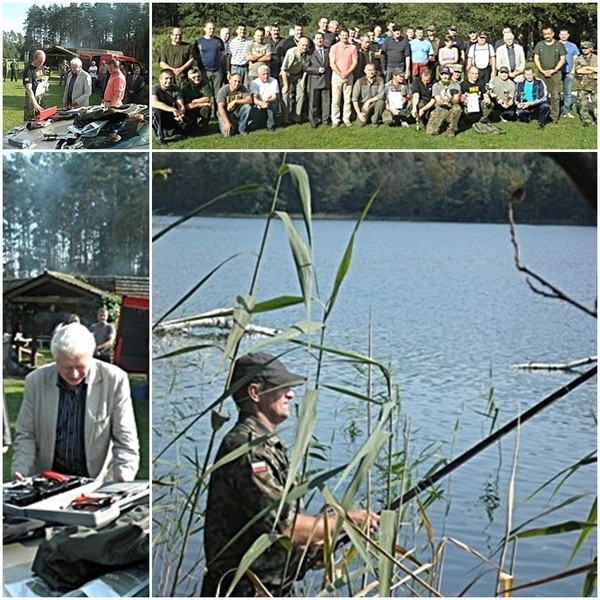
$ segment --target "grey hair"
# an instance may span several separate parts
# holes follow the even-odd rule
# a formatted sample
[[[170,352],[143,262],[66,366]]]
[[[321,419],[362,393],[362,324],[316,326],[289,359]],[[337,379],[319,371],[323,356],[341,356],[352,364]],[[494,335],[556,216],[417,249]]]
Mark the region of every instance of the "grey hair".
[[[260,65],[257,70],[257,71],[259,74],[265,71],[268,71],[270,74],[270,70],[269,66],[265,65]]]
[[[82,62],[80,58],[76,57],[70,60],[70,62],[71,65],[76,65],[79,67],[83,66],[82,65]]]
[[[79,323],[71,323],[66,325],[59,325],[54,331],[51,342],[50,347],[53,358],[56,360],[58,354],[65,354],[69,356],[87,356],[92,357],[96,347],[95,339],[92,333],[83,325]]]

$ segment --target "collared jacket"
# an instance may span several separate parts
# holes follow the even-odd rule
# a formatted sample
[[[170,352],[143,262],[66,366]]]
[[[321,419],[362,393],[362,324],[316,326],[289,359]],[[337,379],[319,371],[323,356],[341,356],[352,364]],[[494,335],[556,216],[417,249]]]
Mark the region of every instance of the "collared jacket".
[[[85,71],[82,68],[77,74],[69,73],[67,79],[63,96],[63,106],[67,106],[67,99],[70,82],[74,76],[76,79],[72,93],[72,102],[73,106],[78,107],[89,106],[89,99],[91,95],[91,76]]]
[[[139,445],[127,374],[117,366],[93,359],[86,379],[87,390],[84,425],[85,448],[87,469],[90,477],[101,479],[114,479],[121,478],[126,481],[134,479],[139,467]],[[58,371],[55,362],[35,370],[26,377],[22,404],[16,423],[16,434],[13,446],[12,473],[17,472],[29,476],[52,468],[53,463],[59,400]]]
[[[547,89],[545,83],[540,79],[534,77],[533,86],[533,102],[536,104],[540,104],[547,100]],[[516,92],[515,94],[517,103],[524,101],[523,95],[526,79],[517,83]]]

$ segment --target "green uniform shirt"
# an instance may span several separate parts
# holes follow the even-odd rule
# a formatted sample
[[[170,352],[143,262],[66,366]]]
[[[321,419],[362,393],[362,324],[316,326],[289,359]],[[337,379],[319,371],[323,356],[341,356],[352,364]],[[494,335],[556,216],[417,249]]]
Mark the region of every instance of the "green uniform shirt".
[[[561,41],[554,40],[552,44],[546,44],[543,40],[537,43],[534,49],[534,55],[539,55],[540,59],[540,63],[543,69],[546,70],[554,69],[558,63],[561,56],[566,56],[566,50],[564,45]]]
[[[597,73],[582,75],[576,73],[577,69],[584,67],[597,67],[597,55],[590,53],[587,57],[582,54],[575,58],[573,70],[575,73],[578,83],[579,89],[592,92],[597,90]]]
[[[205,577],[205,592],[207,580],[216,581],[229,570],[235,570],[243,556],[260,535],[271,532],[280,533],[292,524],[296,510],[295,503],[285,503],[277,520],[277,515],[289,468],[286,446],[278,436],[270,433],[254,416],[241,415],[236,425],[224,438],[217,454],[216,462],[242,446],[262,438],[266,438],[236,459],[227,463],[212,473],[209,485],[204,534],[204,543],[208,573]],[[288,559],[286,550],[280,543],[275,543],[249,567],[275,595],[281,595],[278,590],[281,584],[290,586],[299,563],[302,551],[301,547],[293,547],[285,579],[283,577],[286,563]],[[263,515],[242,534],[237,535],[256,515],[264,511]],[[226,587],[220,591],[222,596],[227,591]],[[232,544],[225,548],[232,539]]]

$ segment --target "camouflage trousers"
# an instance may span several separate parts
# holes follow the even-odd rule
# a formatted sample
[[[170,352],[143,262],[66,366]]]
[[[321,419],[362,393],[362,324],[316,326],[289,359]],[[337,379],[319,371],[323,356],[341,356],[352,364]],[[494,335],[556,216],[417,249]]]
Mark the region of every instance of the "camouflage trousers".
[[[28,96],[25,97],[24,116],[24,121],[30,121],[34,120],[35,116],[35,110],[33,105],[31,101]],[[38,103],[42,108],[46,108],[45,100],[43,95],[37,98]]]
[[[595,119],[597,116],[597,92],[595,89],[593,91],[583,90],[578,91],[579,99],[579,107],[580,117],[582,122],[590,122],[590,103],[592,108],[592,113]]]
[[[462,108],[458,105],[454,105],[448,108],[439,106],[434,109],[429,118],[426,128],[426,133],[429,135],[437,135],[441,133],[444,124],[448,123],[448,130],[456,132],[458,128],[458,123],[462,113]]]

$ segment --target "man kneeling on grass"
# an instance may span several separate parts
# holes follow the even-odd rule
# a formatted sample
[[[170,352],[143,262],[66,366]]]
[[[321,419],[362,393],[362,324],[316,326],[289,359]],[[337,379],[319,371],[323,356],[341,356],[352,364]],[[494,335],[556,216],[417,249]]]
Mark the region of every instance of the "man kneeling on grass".
[[[248,135],[247,129],[252,103],[252,98],[247,88],[242,83],[242,76],[238,73],[232,73],[229,78],[229,82],[225,86],[221,87],[217,94],[218,117],[219,127],[222,135],[226,137],[233,135],[237,132],[241,135]]]
[[[170,137],[178,133],[183,133],[185,129],[185,107],[180,97],[180,89],[174,85],[175,77],[174,71],[170,69],[163,69],[159,75],[159,83],[153,86],[151,99],[152,111],[152,122],[159,144],[163,144],[166,137]]]
[[[262,65],[258,67],[258,78],[254,79],[250,86],[254,107],[255,114],[258,113],[257,120],[264,126],[266,116],[266,122],[267,130],[271,132],[275,131],[275,118],[278,110],[279,88],[278,80],[270,76],[270,68],[266,65]]]

